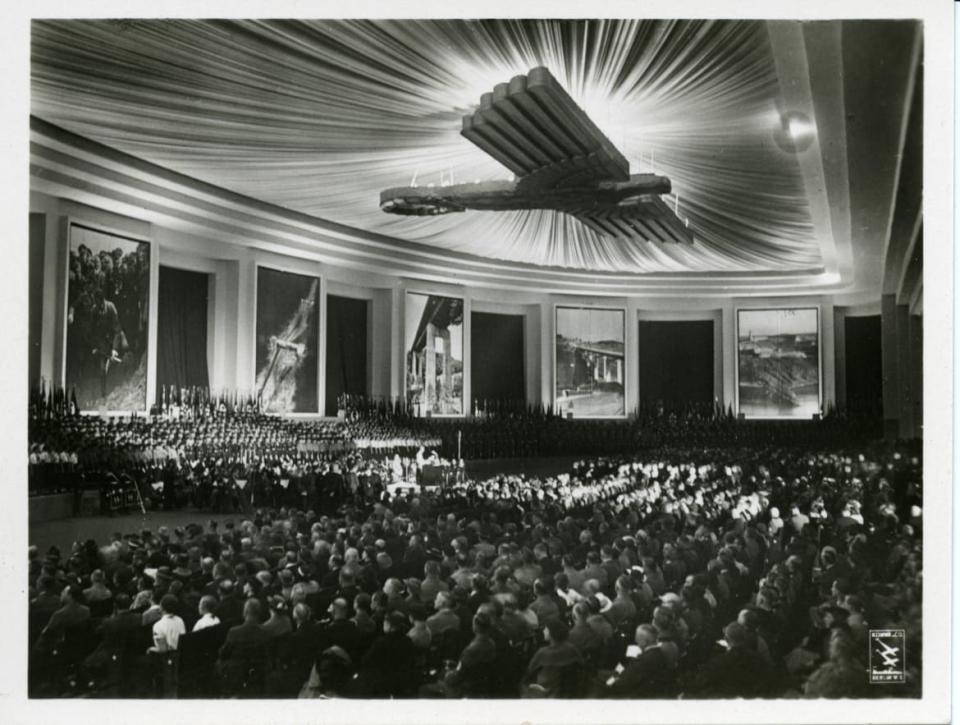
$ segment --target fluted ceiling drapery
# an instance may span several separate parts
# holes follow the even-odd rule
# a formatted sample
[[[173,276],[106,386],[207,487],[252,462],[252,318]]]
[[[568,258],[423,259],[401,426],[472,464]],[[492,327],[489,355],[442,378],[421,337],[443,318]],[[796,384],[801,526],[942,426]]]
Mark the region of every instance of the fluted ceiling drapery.
[[[773,141],[782,110],[778,80],[765,24],[749,21],[551,20],[519,21],[368,21],[34,21],[32,36],[32,112],[39,117],[116,148],[221,187],[325,219],[407,240],[499,259],[590,270],[628,272],[789,270],[816,267],[821,261],[798,159]],[[547,67],[631,163],[631,173],[654,171],[672,178],[679,215],[688,220],[696,241],[693,246],[626,242],[599,235],[568,216],[549,211],[473,212],[426,218],[395,217],[379,211],[379,191],[392,186],[510,178],[510,172],[459,135],[461,120],[494,85],[541,64]]]

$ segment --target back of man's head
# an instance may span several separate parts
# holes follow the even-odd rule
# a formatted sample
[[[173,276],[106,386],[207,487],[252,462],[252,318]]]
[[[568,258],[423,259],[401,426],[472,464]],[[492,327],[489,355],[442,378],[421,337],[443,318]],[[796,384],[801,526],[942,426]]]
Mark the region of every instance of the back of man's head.
[[[163,612],[167,614],[173,614],[175,613],[179,603],[177,597],[171,594],[167,594],[162,597],[160,601],[160,607]]]
[[[388,613],[384,621],[386,626],[385,631],[405,634],[410,628],[408,618],[401,612],[396,611]]]
[[[591,613],[590,605],[585,601],[578,601],[573,608],[573,615],[575,622],[585,622]]]
[[[258,623],[261,621],[262,607],[260,601],[254,598],[249,598],[244,604],[243,613],[244,621]]]
[[[724,637],[731,649],[747,647],[749,642],[750,637],[749,630],[738,622],[732,622],[724,628]]]
[[[476,634],[480,634],[489,635],[493,627],[492,620],[488,613],[479,610],[473,619],[473,629]]]
[[[635,643],[643,649],[657,643],[658,635],[656,628],[649,624],[640,624],[635,631]]]
[[[545,627],[548,633],[549,638],[552,643],[557,644],[567,641],[569,634],[569,628],[565,622],[557,618],[553,618],[548,621]]]
[[[114,596],[114,610],[118,613],[129,610],[131,603],[131,597],[125,593],[119,593]]]
[[[302,624],[308,622],[312,619],[312,611],[308,604],[302,603],[298,603],[293,610],[294,621]]]
[[[452,595],[447,591],[441,591],[437,593],[435,600],[435,606],[437,610],[447,608],[452,605]]]
[[[346,619],[349,611],[348,604],[345,599],[338,597],[331,603],[331,613],[334,620]]]
[[[64,589],[62,600],[65,602],[82,603],[83,599],[83,592],[79,585],[71,584]]]

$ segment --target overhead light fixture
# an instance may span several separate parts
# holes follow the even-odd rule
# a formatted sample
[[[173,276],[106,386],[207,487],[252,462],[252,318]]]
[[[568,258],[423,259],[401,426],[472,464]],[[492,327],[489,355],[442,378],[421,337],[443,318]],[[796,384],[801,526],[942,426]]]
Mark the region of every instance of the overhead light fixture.
[[[815,125],[806,115],[798,111],[789,111],[780,115],[779,122],[774,131],[774,139],[778,147],[782,150],[789,153],[797,153],[805,151],[812,143],[816,134]]]

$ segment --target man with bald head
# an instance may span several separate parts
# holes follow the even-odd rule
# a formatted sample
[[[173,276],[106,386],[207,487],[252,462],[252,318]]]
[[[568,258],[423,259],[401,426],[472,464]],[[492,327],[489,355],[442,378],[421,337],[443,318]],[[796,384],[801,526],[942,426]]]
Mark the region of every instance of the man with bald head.
[[[333,620],[321,629],[320,636],[320,645],[317,651],[321,652],[332,646],[340,646],[353,659],[357,659],[359,634],[356,623],[350,619],[350,606],[346,599],[338,597],[331,604],[328,610]]]
[[[604,696],[615,698],[665,698],[674,696],[676,672],[658,643],[658,632],[651,624],[641,624],[635,630],[635,643],[640,651],[638,655],[630,659],[620,675],[612,677],[607,683]]]

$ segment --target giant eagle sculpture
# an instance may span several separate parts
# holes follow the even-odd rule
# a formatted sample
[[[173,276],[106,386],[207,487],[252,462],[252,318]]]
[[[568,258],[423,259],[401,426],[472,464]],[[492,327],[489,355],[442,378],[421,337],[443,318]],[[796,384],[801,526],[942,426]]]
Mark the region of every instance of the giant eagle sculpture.
[[[471,114],[463,117],[461,135],[508,168],[515,176],[516,181],[496,181],[438,186],[415,186],[388,188],[380,194],[380,208],[392,214],[423,216],[445,214],[470,209],[492,211],[531,209],[550,209],[569,214],[601,235],[614,238],[664,243],[693,243],[692,233],[660,196],[671,192],[670,178],[654,174],[630,174],[629,163],[545,67],[539,67],[495,86],[491,93],[482,94],[479,107]]]

